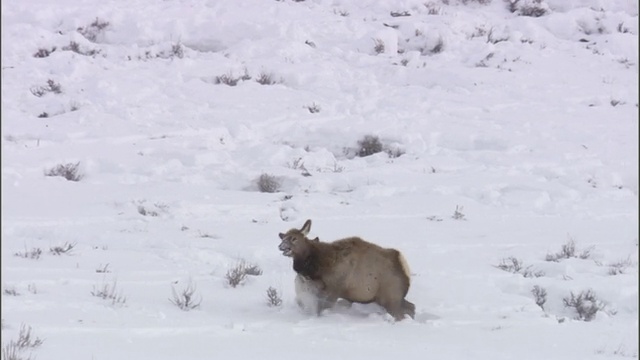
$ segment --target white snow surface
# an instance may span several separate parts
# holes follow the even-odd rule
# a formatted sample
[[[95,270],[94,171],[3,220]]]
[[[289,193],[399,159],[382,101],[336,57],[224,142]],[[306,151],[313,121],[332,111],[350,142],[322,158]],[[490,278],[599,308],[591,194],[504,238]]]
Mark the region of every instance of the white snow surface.
[[[7,0],[2,2],[2,346],[17,340],[21,326],[29,326],[43,344],[20,351],[37,359],[466,359],[618,359],[638,357],[638,1],[632,0],[523,0],[521,6],[538,6],[548,12],[538,18],[510,12],[505,1],[445,0],[163,0]],[[313,221],[310,235],[327,242],[352,235],[403,252],[411,268],[412,280],[407,299],[416,304],[416,318],[395,322],[376,304],[337,306],[317,317],[296,306],[292,261],[278,252],[279,232],[301,227],[307,218]],[[582,321],[562,299],[589,290],[598,295],[600,310],[591,321]],[[258,265],[263,272],[232,288],[224,275],[241,260]],[[185,312],[169,301],[191,283],[201,306]],[[56,165],[78,162],[83,178],[76,182],[45,174]],[[358,143],[366,135],[377,136],[387,151],[360,158]],[[272,175],[281,185],[276,193],[259,192],[255,180],[262,174]],[[545,261],[572,240],[584,257]],[[540,277],[500,270],[497,265],[516,258]],[[266,289],[276,288],[284,303],[278,307],[267,306]],[[115,283],[116,302],[91,295]],[[547,291],[546,303],[538,307],[532,292],[535,285]],[[223,75],[248,78],[231,87],[216,82]],[[66,244],[75,245],[69,253],[54,255],[49,249]],[[276,84],[262,86],[255,79],[268,75]],[[24,258],[33,249],[43,250],[38,259]],[[621,274],[611,275],[615,263],[622,264]]]

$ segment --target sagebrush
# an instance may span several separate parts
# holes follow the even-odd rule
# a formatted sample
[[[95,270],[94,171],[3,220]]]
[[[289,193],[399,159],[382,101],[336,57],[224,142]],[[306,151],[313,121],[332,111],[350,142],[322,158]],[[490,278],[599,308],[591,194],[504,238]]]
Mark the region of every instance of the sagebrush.
[[[60,164],[46,171],[45,174],[47,176],[58,176],[63,177],[67,180],[77,182],[83,179],[84,175],[80,171],[80,162],[75,162],[77,163],[72,163]]]
[[[278,178],[274,176],[269,174],[263,173],[257,178],[256,182],[258,189],[261,192],[270,193],[274,193],[280,191],[281,187],[281,182]]]
[[[593,246],[582,250],[583,251],[578,251],[574,240],[571,238],[564,244],[563,244],[560,251],[554,254],[547,254],[545,258],[546,261],[558,262],[563,259],[575,258],[584,259],[588,259],[591,255],[591,253],[594,248]]]
[[[244,260],[240,260],[237,264],[228,270],[225,276],[225,278],[230,286],[235,288],[236,287],[244,282],[247,276],[257,276],[262,274],[262,271],[258,265],[250,263]]]
[[[58,245],[50,247],[50,253],[54,255],[70,254],[72,252],[76,245],[75,241],[72,243],[66,242],[62,245]]]
[[[534,297],[535,301],[538,306],[544,310],[544,304],[546,303],[547,299],[547,290],[537,285],[535,285],[531,291]]]
[[[282,305],[282,300],[278,293],[278,292],[275,288],[271,287],[270,286],[267,290],[267,304],[270,306],[274,307],[278,307]]]
[[[563,298],[563,303],[565,307],[572,308],[575,310],[576,314],[575,319],[585,321],[589,321],[593,320],[598,312],[604,310],[605,304],[600,300],[598,298],[596,294],[593,290],[590,289],[577,294],[571,292],[569,297]]]

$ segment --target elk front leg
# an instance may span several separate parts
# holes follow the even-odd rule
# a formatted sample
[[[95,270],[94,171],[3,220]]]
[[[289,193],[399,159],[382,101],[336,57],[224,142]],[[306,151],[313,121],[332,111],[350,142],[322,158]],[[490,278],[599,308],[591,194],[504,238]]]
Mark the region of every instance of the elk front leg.
[[[320,316],[321,312],[326,309],[332,308],[336,302],[338,298],[335,294],[330,293],[328,292],[322,291],[319,293],[318,300],[318,306],[317,315]]]

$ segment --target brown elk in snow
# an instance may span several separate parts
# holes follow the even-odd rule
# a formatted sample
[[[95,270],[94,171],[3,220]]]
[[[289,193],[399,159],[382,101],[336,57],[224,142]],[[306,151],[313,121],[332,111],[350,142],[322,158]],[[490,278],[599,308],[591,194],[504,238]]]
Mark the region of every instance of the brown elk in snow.
[[[402,320],[405,314],[413,318],[415,314],[415,305],[405,299],[410,286],[410,274],[408,266],[402,254],[397,250],[384,248],[357,237],[351,237],[328,243],[307,238],[311,225],[311,220],[307,220],[301,229],[292,229],[279,235],[281,241],[279,248],[285,256],[293,257],[293,268],[299,276],[296,279],[296,286],[305,285],[311,288],[318,294],[321,303],[318,312],[330,307],[340,298],[357,303],[376,303],[385,308],[387,312],[397,320]]]

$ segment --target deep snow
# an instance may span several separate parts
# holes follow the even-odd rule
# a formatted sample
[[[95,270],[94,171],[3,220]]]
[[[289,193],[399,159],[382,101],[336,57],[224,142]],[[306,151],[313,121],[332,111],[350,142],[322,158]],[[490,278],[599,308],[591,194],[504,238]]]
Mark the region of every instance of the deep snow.
[[[510,13],[504,1],[385,1],[309,0],[301,2],[244,0],[2,1],[2,347],[17,339],[22,323],[45,343],[21,354],[41,359],[155,359],[267,358],[540,359],[614,359],[638,356],[638,3],[630,0],[544,0],[545,16],[529,17]],[[353,235],[404,252],[414,274],[408,299],[417,305],[417,319],[393,323],[377,305],[339,306],[317,318],[297,309],[290,259],[278,253],[279,234],[312,218],[311,236],[326,242]],[[580,321],[562,299],[592,289],[605,306],[591,322]],[[264,272],[235,288],[228,286],[224,274],[241,259],[258,265]],[[196,287],[201,307],[185,313],[168,300],[191,282]],[[358,140],[373,134],[399,158],[382,153],[358,158]],[[83,178],[77,182],[44,175],[52,166],[79,162]],[[571,240],[590,256],[552,262],[544,260]],[[512,256],[544,276],[526,277],[496,268]],[[260,193],[254,181],[262,174],[274,175],[281,184],[279,193]],[[113,283],[125,304],[100,299],[90,293]],[[267,307],[266,289],[276,287],[284,301],[281,307]],[[536,285],[547,290],[547,303],[538,307],[530,290]],[[221,75],[236,77],[251,76],[234,87],[215,83]],[[50,247],[76,244],[70,254],[53,255]],[[38,260],[13,255],[41,248]],[[263,86],[254,80],[266,74],[277,83]],[[48,79],[60,85],[61,92],[45,91]],[[609,275],[614,263],[624,263],[623,274]],[[56,47],[48,57],[34,57],[35,52]],[[78,52],[63,49],[75,41]],[[98,30],[92,23],[109,25]],[[390,16],[407,11],[411,16]]]

